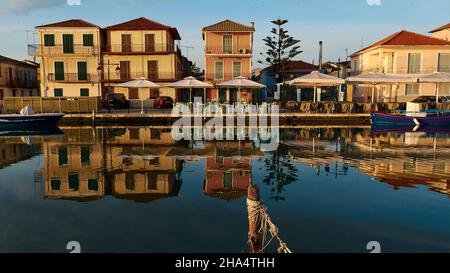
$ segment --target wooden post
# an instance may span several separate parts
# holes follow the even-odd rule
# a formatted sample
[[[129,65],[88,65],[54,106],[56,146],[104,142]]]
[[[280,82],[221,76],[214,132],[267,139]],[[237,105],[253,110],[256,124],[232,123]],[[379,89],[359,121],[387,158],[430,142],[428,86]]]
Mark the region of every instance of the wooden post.
[[[260,197],[259,188],[256,186],[251,184],[248,189],[247,207],[248,213],[248,224],[249,228],[248,233],[249,237],[248,242],[249,253],[259,253],[262,249],[262,240],[260,232],[261,224],[261,218],[260,209],[262,205],[260,201]]]

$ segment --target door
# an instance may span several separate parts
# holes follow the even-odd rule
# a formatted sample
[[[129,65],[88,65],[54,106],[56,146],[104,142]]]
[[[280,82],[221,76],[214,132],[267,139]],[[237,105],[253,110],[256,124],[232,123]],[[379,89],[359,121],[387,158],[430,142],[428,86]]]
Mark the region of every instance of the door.
[[[234,103],[238,101],[237,93],[238,95],[238,89],[234,88],[231,88],[230,91],[230,103]]]
[[[223,35],[223,53],[227,54],[231,54],[233,53],[232,51],[233,47],[232,42],[232,35]]]
[[[125,34],[121,36],[122,38],[122,51],[123,53],[127,53],[131,52],[132,47],[131,44],[131,34]]]
[[[65,77],[64,72],[64,62],[55,62],[55,80],[58,81],[63,81]]]
[[[81,81],[86,81],[88,80],[87,71],[87,63],[85,62],[78,62],[78,80]]]
[[[145,52],[149,52],[150,53],[155,52],[155,35],[153,34],[146,34],[145,37]]]
[[[123,81],[129,81],[131,77],[130,76],[130,62],[128,61],[120,61],[120,80]]]
[[[148,61],[148,78],[151,82],[152,81],[158,80],[158,62],[156,61]]]
[[[13,84],[13,70],[10,66],[8,69],[9,84]]]
[[[73,36],[72,34],[63,34],[63,53],[67,54],[74,53]]]

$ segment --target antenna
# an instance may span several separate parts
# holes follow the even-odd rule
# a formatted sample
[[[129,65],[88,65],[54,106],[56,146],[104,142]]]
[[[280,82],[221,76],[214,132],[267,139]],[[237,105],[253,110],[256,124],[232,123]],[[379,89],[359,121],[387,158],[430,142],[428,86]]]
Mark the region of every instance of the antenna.
[[[195,49],[195,47],[191,46],[181,46],[181,45],[179,46],[186,49],[186,56],[189,60],[189,49]]]

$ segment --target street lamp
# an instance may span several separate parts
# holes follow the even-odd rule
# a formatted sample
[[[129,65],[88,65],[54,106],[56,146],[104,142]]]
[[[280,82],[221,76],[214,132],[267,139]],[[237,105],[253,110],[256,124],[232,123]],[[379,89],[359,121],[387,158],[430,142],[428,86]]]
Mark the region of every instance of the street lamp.
[[[103,66],[107,66],[108,68],[108,74],[107,81],[108,86],[107,95],[106,93],[105,96],[112,93],[110,88],[111,88],[110,66],[117,66],[115,70],[118,75],[120,74],[120,68],[119,64],[115,63],[110,63],[110,61],[109,59],[107,63],[99,63],[99,67],[97,68],[97,72],[102,75],[103,70]],[[109,100],[107,100],[108,104],[108,110],[110,114],[111,112],[111,106]]]

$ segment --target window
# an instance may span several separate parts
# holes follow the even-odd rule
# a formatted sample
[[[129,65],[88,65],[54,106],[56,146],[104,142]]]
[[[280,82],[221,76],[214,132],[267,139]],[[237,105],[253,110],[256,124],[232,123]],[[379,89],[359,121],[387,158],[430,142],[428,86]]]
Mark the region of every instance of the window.
[[[89,179],[88,182],[88,190],[93,191],[98,191],[98,180],[96,179]]]
[[[230,54],[232,54],[232,35],[223,35],[223,53]]]
[[[88,97],[89,95],[89,88],[83,88],[81,89],[80,90],[80,96],[83,97]]]
[[[225,190],[232,190],[233,180],[233,174],[230,172],[226,172],[225,171],[224,176],[223,186]]]
[[[67,147],[59,147],[58,150],[58,162],[59,166],[67,165],[68,163],[68,154]]]
[[[3,100],[4,96],[4,90],[2,89],[0,89],[0,100]]]
[[[85,62],[78,62],[78,80],[81,81],[86,81],[88,80],[87,69],[87,63]]]
[[[79,189],[79,178],[78,174],[69,174],[68,176],[69,186],[69,190],[78,191]]]
[[[222,62],[216,62],[215,65],[215,80],[223,80],[224,78],[224,63]]]
[[[420,85],[418,84],[408,84],[406,85],[405,94],[406,96],[419,95],[420,91]]]
[[[422,72],[421,71],[421,54],[419,53],[410,53],[408,56],[408,73],[413,74]]]
[[[134,174],[132,173],[126,173],[125,178],[125,186],[127,190],[129,190],[133,191],[135,188],[135,183]]]
[[[158,98],[160,93],[159,94],[159,89],[151,89],[150,92],[150,97],[151,99],[155,99]]]
[[[145,52],[149,52],[150,53],[155,52],[155,35],[153,34],[145,34]]]
[[[148,61],[147,66],[148,75],[148,79],[152,81],[157,80],[158,80],[158,62],[156,61]]]
[[[44,46],[55,46],[55,36],[52,34],[45,34],[44,37]]]
[[[131,42],[131,34],[124,34],[121,36],[122,42],[122,52],[127,53],[131,52],[132,47]]]
[[[83,46],[94,46],[94,39],[93,34],[83,34]]]
[[[55,80],[58,81],[63,81],[65,77],[64,72],[64,62],[59,62],[59,61],[54,63],[55,73]]]
[[[63,53],[68,54],[74,53],[73,35],[71,34],[63,34]]]
[[[160,140],[161,138],[161,131],[158,129],[151,129],[150,131],[151,135],[151,139],[154,140]]]
[[[129,88],[129,99],[139,99],[139,95],[138,90],[137,88]]]
[[[89,163],[90,161],[90,150],[89,146],[82,146],[80,149],[81,159],[81,163],[84,164]]]
[[[242,76],[241,69],[241,62],[233,62],[233,78],[235,78],[241,76]]]
[[[157,190],[157,173],[153,172],[149,172],[151,173],[148,173],[148,190]]]
[[[439,53],[438,62],[438,71],[441,72],[445,72],[450,73],[450,53]]]
[[[131,128],[129,129],[130,135],[130,140],[139,140],[140,138],[140,129],[138,128]]]
[[[52,191],[56,190],[60,190],[61,188],[61,183],[60,179],[51,179],[51,184],[50,182],[51,189]]]
[[[131,77],[130,72],[130,61],[120,61],[120,80],[123,81],[129,81]]]
[[[57,97],[63,97],[63,89],[61,88],[55,88],[54,91],[54,96]]]

